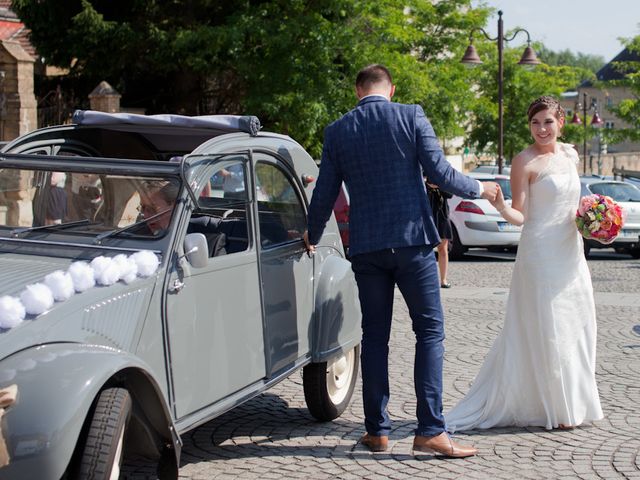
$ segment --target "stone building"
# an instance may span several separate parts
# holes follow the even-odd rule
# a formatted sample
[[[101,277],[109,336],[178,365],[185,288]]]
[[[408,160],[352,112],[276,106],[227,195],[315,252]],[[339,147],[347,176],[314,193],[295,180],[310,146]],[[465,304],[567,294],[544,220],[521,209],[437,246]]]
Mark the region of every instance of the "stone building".
[[[1,0],[0,5],[0,141],[7,141],[37,128],[37,104],[34,92],[34,66],[36,59],[36,54],[28,39],[28,31],[10,8],[11,1]]]
[[[634,94],[628,87],[614,84],[615,80],[621,80],[624,76],[615,66],[615,62],[640,61],[640,55],[625,48],[609,62],[596,73],[597,85],[588,81],[581,84],[576,91],[565,92],[561,99],[561,103],[567,112],[567,122],[571,121],[575,111],[581,119],[583,114],[583,102],[586,106],[588,122],[591,122],[596,111],[603,122],[598,131],[602,132],[606,129],[629,128],[628,124],[619,119],[610,109],[624,99],[634,98]],[[640,143],[627,141],[619,143],[607,145],[604,140],[603,135],[596,133],[586,143],[586,161],[585,163],[584,145],[577,145],[581,160],[580,171],[588,174],[611,175],[614,168],[624,168],[628,170],[640,171]]]

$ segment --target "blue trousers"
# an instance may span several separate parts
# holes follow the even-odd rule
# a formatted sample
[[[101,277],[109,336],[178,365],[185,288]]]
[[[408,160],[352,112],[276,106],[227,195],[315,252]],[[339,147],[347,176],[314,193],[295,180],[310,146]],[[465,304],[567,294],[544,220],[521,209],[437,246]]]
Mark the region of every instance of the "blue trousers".
[[[444,322],[440,298],[440,291],[436,260],[432,248],[427,245],[377,251],[356,255],[350,258],[358,287],[362,314],[362,333],[361,362],[365,424],[367,432],[372,435],[389,435],[391,424],[387,409],[390,394],[388,376],[388,345],[391,329],[394,289],[397,285],[408,307],[416,339],[414,369],[414,382],[417,401],[417,425],[416,435],[433,436],[445,431],[445,423],[442,411],[442,375],[444,348]]]

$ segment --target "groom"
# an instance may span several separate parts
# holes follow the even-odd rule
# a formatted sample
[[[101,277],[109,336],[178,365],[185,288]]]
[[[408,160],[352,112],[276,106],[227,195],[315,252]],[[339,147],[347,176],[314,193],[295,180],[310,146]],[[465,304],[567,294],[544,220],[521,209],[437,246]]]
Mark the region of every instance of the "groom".
[[[416,339],[414,373],[418,424],[413,449],[453,457],[474,456],[476,449],[456,444],[447,436],[442,410],[442,375],[444,330],[438,276],[433,248],[440,242],[423,182],[423,174],[446,191],[467,198],[495,198],[498,186],[492,182],[480,183],[457,172],[445,158],[434,132],[421,107],[390,102],[395,90],[389,70],[381,65],[371,65],[359,71],[356,80],[357,107],[325,129],[320,172],[309,209],[308,224],[305,240],[309,252],[313,252],[321,237],[342,183],[347,185],[351,200],[350,221],[350,252],[361,304],[363,337],[361,359],[366,434],[359,441],[373,451],[386,451],[391,424],[387,409],[389,398],[388,365],[388,344],[391,326],[394,285],[398,286],[408,306]]]

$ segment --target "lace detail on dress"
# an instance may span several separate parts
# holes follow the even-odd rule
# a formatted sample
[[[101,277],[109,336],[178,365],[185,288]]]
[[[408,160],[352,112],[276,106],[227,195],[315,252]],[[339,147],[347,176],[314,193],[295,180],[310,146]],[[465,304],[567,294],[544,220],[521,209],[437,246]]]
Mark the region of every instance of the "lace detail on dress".
[[[558,152],[550,156],[545,166],[531,183],[532,185],[538,183],[548,175],[552,173],[555,174],[566,174],[571,172],[577,164],[579,160],[578,155],[571,144],[558,143]]]
[[[575,165],[579,164],[579,156],[577,151],[576,150],[574,145],[565,143],[561,143],[559,144],[562,150],[573,160]]]

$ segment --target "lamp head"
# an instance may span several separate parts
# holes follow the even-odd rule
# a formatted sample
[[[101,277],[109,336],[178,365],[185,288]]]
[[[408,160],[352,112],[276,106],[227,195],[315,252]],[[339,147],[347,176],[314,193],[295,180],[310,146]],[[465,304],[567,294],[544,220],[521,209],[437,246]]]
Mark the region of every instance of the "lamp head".
[[[591,125],[596,126],[600,126],[605,123],[604,122],[600,117],[597,111],[596,111],[593,116],[592,118]]]
[[[470,43],[467,48],[465,53],[461,60],[461,63],[471,66],[477,65],[483,63],[478,54],[473,44]]]
[[[573,116],[570,122],[572,124],[578,124],[576,125],[582,124],[582,121],[579,116],[577,112],[574,112]]]
[[[529,44],[525,49],[518,64],[528,66],[533,66],[537,65],[541,63],[532,47]]]

